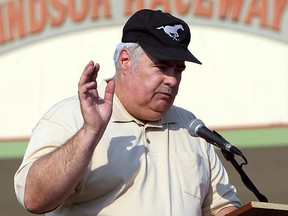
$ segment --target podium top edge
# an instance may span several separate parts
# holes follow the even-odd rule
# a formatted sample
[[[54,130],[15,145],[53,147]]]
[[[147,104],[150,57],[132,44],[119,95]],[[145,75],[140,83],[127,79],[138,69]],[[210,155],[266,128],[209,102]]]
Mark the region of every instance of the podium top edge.
[[[251,201],[251,202],[247,204],[245,204],[254,208],[260,208],[280,210],[288,210],[288,204],[272,203],[261,202]]]

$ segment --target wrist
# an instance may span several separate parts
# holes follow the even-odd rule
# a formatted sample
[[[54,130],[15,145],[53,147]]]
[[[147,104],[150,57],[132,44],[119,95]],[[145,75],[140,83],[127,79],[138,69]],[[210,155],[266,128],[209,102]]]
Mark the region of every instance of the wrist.
[[[79,132],[81,133],[84,140],[86,140],[86,142],[92,142],[97,144],[102,137],[104,129],[103,131],[99,131],[93,130],[90,128],[84,125],[83,125]]]

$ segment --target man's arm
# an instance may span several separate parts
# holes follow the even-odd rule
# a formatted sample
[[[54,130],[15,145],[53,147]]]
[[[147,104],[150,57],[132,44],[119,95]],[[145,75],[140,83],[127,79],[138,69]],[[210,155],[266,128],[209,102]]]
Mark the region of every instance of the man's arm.
[[[227,215],[227,214],[232,212],[236,210],[237,208],[238,210],[238,208],[234,206],[230,206],[225,208],[224,208],[218,212],[215,216],[223,216]]]
[[[112,106],[114,90],[114,81],[110,81],[106,88],[104,99],[98,97],[96,77],[99,70],[99,65],[90,61],[84,70],[78,84],[78,96],[80,101],[81,111],[84,121],[83,127],[63,145],[56,150],[40,158],[34,162],[29,171],[26,181],[24,199],[24,204],[27,210],[36,213],[41,213],[53,210],[65,200],[74,190],[81,180],[90,161],[94,151],[105,130],[112,113]]]
[[[77,133],[62,146],[53,152],[42,157],[33,163],[30,169],[26,180],[24,202],[25,208],[29,211],[35,213],[43,213],[51,210],[55,208],[72,193],[80,181],[88,165],[93,153],[96,144],[97,136],[88,132],[84,129],[80,129]]]

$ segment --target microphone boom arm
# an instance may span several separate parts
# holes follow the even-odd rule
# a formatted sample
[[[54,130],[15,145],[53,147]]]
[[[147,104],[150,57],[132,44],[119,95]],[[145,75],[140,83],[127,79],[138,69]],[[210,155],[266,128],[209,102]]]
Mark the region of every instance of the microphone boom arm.
[[[221,149],[221,151],[225,159],[231,163],[240,175],[242,181],[247,188],[252,192],[253,192],[260,202],[268,202],[268,200],[264,195],[260,193],[256,187],[247,175],[242,168],[243,163],[240,166],[234,157],[235,155],[227,150]],[[247,159],[242,155],[243,158],[245,162],[246,165],[247,163]]]
[[[227,141],[219,134],[215,131],[214,130],[212,131],[206,127],[204,123],[199,119],[194,118],[191,122],[190,120],[188,127],[188,132],[191,136],[196,137],[200,137],[204,139],[209,143],[214,145],[220,148],[222,153],[227,161],[230,161],[236,170],[237,170],[241,177],[242,181],[247,188],[251,191],[253,192],[260,202],[268,202],[268,199],[262,194],[261,194],[249,178],[244,171],[243,172],[242,166],[248,164],[248,162],[244,155],[242,153],[237,147],[232,145]],[[238,163],[235,159],[234,156],[236,155],[241,156],[245,162],[240,165]]]

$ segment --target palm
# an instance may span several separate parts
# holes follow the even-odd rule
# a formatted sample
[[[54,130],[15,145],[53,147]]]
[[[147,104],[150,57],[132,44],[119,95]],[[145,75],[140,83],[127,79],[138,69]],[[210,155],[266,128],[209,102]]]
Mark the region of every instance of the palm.
[[[80,79],[78,86],[78,93],[80,101],[81,109],[84,120],[84,127],[93,133],[97,133],[103,130],[106,126],[110,118],[112,111],[112,107],[114,88],[114,82],[112,81],[108,83],[106,89],[105,93],[104,98],[100,98],[98,95],[96,78],[99,70],[99,66],[97,63],[94,67],[94,64],[91,60],[85,68]]]

